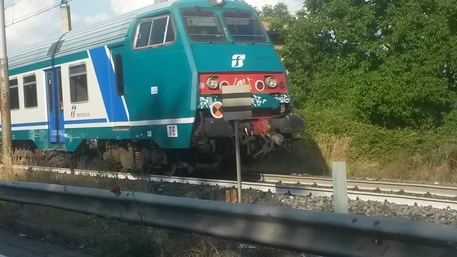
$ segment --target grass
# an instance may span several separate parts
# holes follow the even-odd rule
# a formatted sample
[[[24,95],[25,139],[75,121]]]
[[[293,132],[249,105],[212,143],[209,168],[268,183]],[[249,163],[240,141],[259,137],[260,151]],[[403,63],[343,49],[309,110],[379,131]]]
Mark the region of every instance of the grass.
[[[196,234],[179,232],[157,228],[124,223],[113,220],[50,208],[35,206],[28,206],[28,216],[21,216],[21,208],[18,204],[0,203],[0,208],[5,211],[0,212],[0,225],[3,229],[17,231],[35,239],[46,240],[65,245],[71,249],[83,249],[86,254],[96,257],[102,257],[106,256],[119,257],[129,256],[136,257],[148,257],[152,256],[169,257],[236,257],[240,256],[263,257],[274,257],[279,256],[290,257],[298,255],[287,251],[258,246],[254,247],[240,247],[240,242],[222,240]]]
[[[300,140],[300,144],[296,145],[293,154],[283,154],[275,159],[284,161],[276,163],[274,169],[272,164],[264,165],[273,170],[284,165],[286,173],[306,173],[318,175],[328,175],[332,162],[339,161],[347,161],[348,177],[353,178],[364,178],[398,180],[424,182],[435,183],[433,182],[446,183],[457,183],[457,145],[444,145],[425,153],[417,153],[413,155],[407,151],[398,151],[394,154],[390,153],[385,159],[380,158],[376,159],[357,154],[357,150],[352,142],[352,138],[347,136],[339,136],[332,134],[324,133],[320,133],[314,136],[316,146],[314,146],[304,143],[304,139]],[[309,162],[303,160],[309,160],[311,155],[314,160]],[[315,165],[318,159],[321,164]],[[293,167],[291,163],[299,164]],[[311,169],[319,169],[312,171]],[[325,165],[321,163],[324,161]]]
[[[316,139],[318,145],[323,157],[329,165],[333,162],[348,161],[349,153],[351,142],[351,138],[342,136],[344,137],[324,133],[322,134],[318,134],[315,139]]]

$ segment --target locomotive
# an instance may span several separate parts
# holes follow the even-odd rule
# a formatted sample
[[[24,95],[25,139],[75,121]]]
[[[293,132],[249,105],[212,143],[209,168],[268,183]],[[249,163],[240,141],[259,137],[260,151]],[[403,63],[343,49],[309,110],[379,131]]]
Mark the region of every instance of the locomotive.
[[[250,156],[261,155],[283,144],[294,134],[304,130],[304,119],[292,114],[292,106],[285,70],[255,10],[245,3],[223,0],[179,0],[157,3],[81,29],[68,32],[55,39],[36,44],[9,55],[9,84],[12,127],[13,147],[36,148],[45,151],[75,152],[84,149],[95,149],[103,159],[120,163],[124,169],[148,170],[158,168],[170,176],[180,168],[193,167],[199,163],[219,165],[234,155],[234,130],[238,129],[243,152]],[[240,120],[238,127],[234,127],[234,119]]]

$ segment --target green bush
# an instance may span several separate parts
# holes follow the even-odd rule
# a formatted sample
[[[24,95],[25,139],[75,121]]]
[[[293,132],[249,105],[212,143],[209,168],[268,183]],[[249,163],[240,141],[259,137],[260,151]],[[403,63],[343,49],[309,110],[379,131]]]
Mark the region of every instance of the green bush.
[[[352,117],[349,110],[343,107],[337,108],[328,108],[322,109],[314,107],[310,107],[296,111],[306,118],[307,124],[307,132],[314,137],[322,133],[333,134],[340,136],[350,137],[352,146],[352,158],[362,157],[371,158],[389,161],[390,157],[401,152],[411,155],[418,154],[424,154],[430,150],[438,147],[444,141],[446,141],[446,135],[440,134],[438,130],[429,130],[425,131],[406,128],[402,129],[387,129],[379,126],[363,123]]]
[[[354,176],[362,174],[379,178],[387,177],[394,178],[415,180],[415,178],[449,181],[456,180],[454,172],[457,167],[457,142],[456,133],[452,129],[455,125],[457,115],[447,116],[447,124],[439,129],[422,130],[409,128],[395,129],[389,129],[374,125],[364,123],[359,121],[351,115],[350,108],[343,106],[336,108],[321,108],[313,106],[301,109],[296,109],[296,113],[305,117],[307,124],[307,132],[303,135],[315,140],[327,162],[331,162],[325,148],[329,148],[328,141],[322,142],[321,138],[328,138],[330,134],[338,138],[350,137],[350,145],[346,160],[349,166],[359,172],[351,171]],[[365,174],[367,162],[377,169],[384,172]],[[419,172],[430,173],[430,178],[423,174],[418,174]]]

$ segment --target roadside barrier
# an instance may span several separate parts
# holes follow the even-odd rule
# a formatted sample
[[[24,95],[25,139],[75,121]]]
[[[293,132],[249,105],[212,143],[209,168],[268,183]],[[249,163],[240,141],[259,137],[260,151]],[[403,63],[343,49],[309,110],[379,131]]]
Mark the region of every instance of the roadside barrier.
[[[430,223],[369,216],[316,212],[279,207],[240,204],[164,196],[135,192],[127,192],[68,186],[27,182],[12,182],[0,181],[0,200],[22,204],[28,204],[51,207],[113,219],[170,229],[197,233],[225,239],[233,240],[325,256],[421,256],[434,257],[457,256],[457,227]]]

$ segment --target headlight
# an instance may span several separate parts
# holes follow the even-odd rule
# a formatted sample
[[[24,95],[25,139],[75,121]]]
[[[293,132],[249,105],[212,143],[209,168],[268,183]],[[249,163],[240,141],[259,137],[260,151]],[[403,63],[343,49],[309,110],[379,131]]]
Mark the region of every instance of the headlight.
[[[213,76],[210,77],[209,76],[206,82],[207,87],[213,90],[218,88],[218,78]]]
[[[276,88],[277,84],[278,84],[276,78],[272,77],[273,76],[269,76],[265,78],[265,83],[268,87],[272,88]]]

